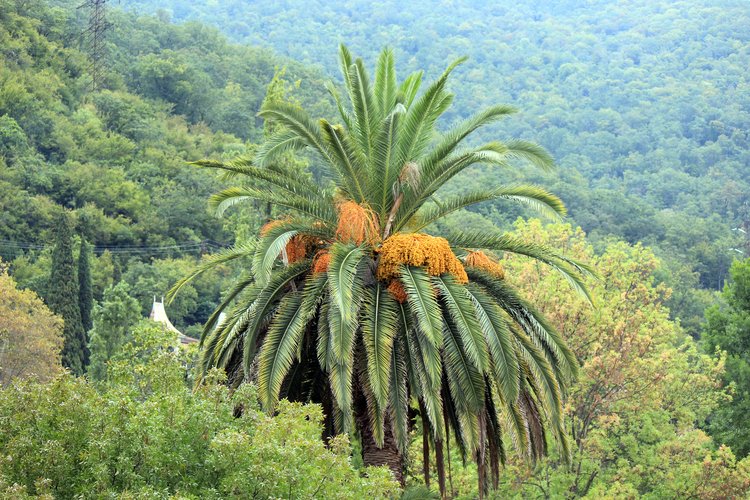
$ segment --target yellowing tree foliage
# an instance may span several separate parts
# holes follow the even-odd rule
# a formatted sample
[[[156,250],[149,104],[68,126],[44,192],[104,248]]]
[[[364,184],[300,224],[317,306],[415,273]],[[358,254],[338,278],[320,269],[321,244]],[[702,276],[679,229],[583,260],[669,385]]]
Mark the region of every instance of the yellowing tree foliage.
[[[650,248],[612,240],[595,249],[582,232],[562,223],[543,226],[540,221],[518,222],[514,236],[537,245],[559,248],[565,257],[588,263],[598,272],[598,278],[585,281],[595,306],[578,297],[570,288],[564,277],[529,259],[505,254],[501,262],[506,280],[538,307],[572,350],[580,366],[579,378],[568,390],[564,413],[573,441],[571,463],[564,463],[556,449],[532,467],[510,456],[501,478],[497,498],[745,498],[750,490],[750,459],[741,459],[698,427],[714,409],[727,404],[729,397],[722,383],[726,355],[706,355],[670,316],[666,303],[671,291],[654,279],[660,263]],[[475,470],[453,462],[453,485],[458,496],[473,498]],[[414,470],[422,466],[417,460]]]
[[[654,274],[660,264],[650,248],[618,242],[608,243],[598,256],[581,231],[562,224],[543,227],[539,221],[517,224],[517,231],[524,240],[567,250],[565,256],[589,263],[599,272],[599,278],[588,283],[595,306],[591,307],[570,291],[563,277],[549,272],[527,259],[506,258],[503,262],[508,280],[519,287],[533,303],[540,304],[543,313],[558,330],[575,354],[581,366],[580,378],[571,388],[567,402],[566,414],[575,443],[572,467],[567,467],[553,460],[546,460],[534,472],[520,465],[509,470],[518,473],[515,494],[545,493],[554,496],[565,492],[572,497],[632,496],[653,495],[657,498],[717,498],[730,490],[741,498],[750,489],[750,461],[736,461],[730,450],[715,442],[696,426],[715,408],[729,399],[721,384],[725,356],[714,357],[702,353],[691,338],[683,333],[678,323],[671,321],[665,303],[672,292],[662,284],[655,284]]]
[[[0,384],[5,385],[14,378],[33,378],[43,381],[48,380],[63,371],[60,354],[63,340],[62,336],[63,320],[52,313],[35,293],[31,291],[18,289],[15,282],[7,273],[0,261]]]

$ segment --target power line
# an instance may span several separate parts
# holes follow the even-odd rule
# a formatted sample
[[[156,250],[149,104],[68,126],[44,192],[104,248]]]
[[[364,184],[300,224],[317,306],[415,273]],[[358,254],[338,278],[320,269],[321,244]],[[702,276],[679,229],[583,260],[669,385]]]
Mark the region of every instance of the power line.
[[[115,254],[154,255],[176,252],[205,252],[227,248],[230,244],[209,240],[185,242],[171,245],[153,246],[140,246],[126,245],[122,246],[114,245],[98,245],[93,247],[93,251],[100,254],[106,251]],[[0,248],[4,248],[20,250],[42,250],[47,246],[29,242],[24,242],[0,239]]]

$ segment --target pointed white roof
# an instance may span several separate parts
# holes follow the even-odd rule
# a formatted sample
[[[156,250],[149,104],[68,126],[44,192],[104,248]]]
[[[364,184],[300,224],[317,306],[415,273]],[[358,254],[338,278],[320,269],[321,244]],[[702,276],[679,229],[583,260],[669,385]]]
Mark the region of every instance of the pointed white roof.
[[[154,298],[151,312],[149,316],[151,320],[161,324],[168,330],[176,334],[181,344],[189,344],[198,342],[196,338],[189,337],[183,334],[172,324],[167,315],[164,304],[164,299],[162,296],[161,302],[157,301],[155,295]]]

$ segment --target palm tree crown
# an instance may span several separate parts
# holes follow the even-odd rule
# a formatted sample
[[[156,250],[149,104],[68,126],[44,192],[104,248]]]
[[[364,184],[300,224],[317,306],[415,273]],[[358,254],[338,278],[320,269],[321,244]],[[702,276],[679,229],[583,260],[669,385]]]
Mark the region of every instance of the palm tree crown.
[[[457,60],[421,93],[422,73],[417,71],[398,84],[391,50],[382,50],[372,82],[361,59],[354,60],[343,45],[340,52],[346,102],[332,84],[329,88],[340,113],[341,125],[313,119],[296,106],[282,103],[265,104],[259,115],[281,126],[251,157],[228,162],[198,162],[247,179],[247,183],[218,192],[209,201],[219,214],[242,200],[259,200],[282,208],[287,215],[265,224],[256,240],[235,246],[211,259],[175,287],[173,293],[202,269],[243,256],[252,263],[206,323],[202,341],[202,368],[220,367],[257,383],[263,407],[272,412],[279,397],[320,401],[328,405],[336,431],[360,430],[382,448],[391,436],[402,453],[407,447],[410,405],[417,405],[433,444],[452,434],[463,451],[494,466],[505,455],[504,435],[520,453],[534,458],[545,451],[545,427],[566,447],[562,425],[562,401],[565,385],[576,373],[577,361],[556,332],[506,281],[495,254],[507,252],[524,255],[554,267],[583,293],[582,277],[589,269],[542,246],[526,243],[504,233],[453,232],[443,239],[425,232],[434,222],[469,205],[495,199],[515,200],[551,216],[564,216],[565,208],[558,198],[538,186],[513,184],[441,198],[439,189],[469,166],[481,163],[508,168],[519,159],[546,170],[552,167],[551,157],[536,144],[517,140],[466,147],[463,140],[479,128],[514,112],[510,106],[492,106],[438,135],[435,124],[454,99],[445,87],[451,72],[463,59]],[[325,189],[277,161],[280,155],[305,148],[312,150],[329,170],[336,186]]]

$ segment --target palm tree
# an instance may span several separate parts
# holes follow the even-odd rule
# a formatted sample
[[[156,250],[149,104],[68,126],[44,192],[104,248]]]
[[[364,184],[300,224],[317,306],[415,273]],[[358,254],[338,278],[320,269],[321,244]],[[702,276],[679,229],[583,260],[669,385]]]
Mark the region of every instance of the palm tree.
[[[281,208],[286,215],[263,226],[257,239],[216,255],[173,288],[172,294],[204,269],[233,259],[246,258],[251,264],[206,323],[202,341],[202,369],[225,368],[234,382],[255,381],[263,407],[272,413],[279,398],[321,402],[327,411],[329,432],[356,432],[360,436],[365,464],[388,465],[402,482],[403,456],[407,446],[410,421],[418,411],[425,430],[425,456],[434,448],[441,491],[445,495],[443,444],[451,434],[462,451],[479,462],[481,493],[485,492],[490,474],[495,482],[506,448],[505,435],[517,451],[533,459],[545,452],[547,428],[567,452],[561,404],[566,385],[576,373],[576,360],[553,327],[505,281],[495,254],[508,252],[534,258],[560,271],[581,293],[587,268],[548,249],[499,232],[454,232],[443,238],[425,232],[438,220],[471,204],[500,199],[518,201],[555,218],[566,214],[562,202],[544,189],[530,185],[508,185],[442,197],[439,188],[469,167],[481,163],[509,169],[517,159],[548,170],[553,160],[541,147],[525,141],[492,142],[476,147],[462,147],[463,140],[479,128],[515,112],[510,106],[495,106],[470,117],[443,134],[436,133],[436,121],[449,107],[454,96],[445,89],[450,73],[463,59],[457,60],[419,95],[423,73],[415,72],[398,84],[391,50],[380,53],[373,82],[360,59],[354,60],[344,45],[339,55],[348,103],[333,85],[329,87],[340,114],[341,125],[313,119],[296,105],[267,103],[259,115],[281,126],[251,157],[228,162],[202,161],[198,165],[219,169],[249,182],[217,192],[209,202],[218,214],[244,200],[258,200]],[[305,148],[312,151],[328,169],[334,186],[325,189],[276,160],[282,155]]]

